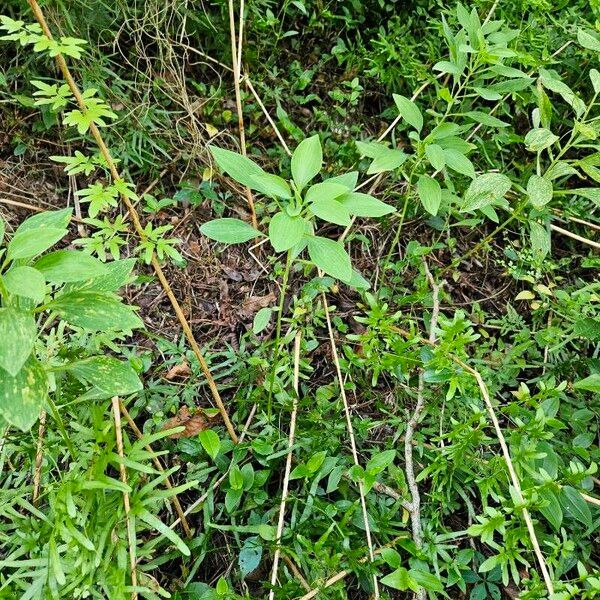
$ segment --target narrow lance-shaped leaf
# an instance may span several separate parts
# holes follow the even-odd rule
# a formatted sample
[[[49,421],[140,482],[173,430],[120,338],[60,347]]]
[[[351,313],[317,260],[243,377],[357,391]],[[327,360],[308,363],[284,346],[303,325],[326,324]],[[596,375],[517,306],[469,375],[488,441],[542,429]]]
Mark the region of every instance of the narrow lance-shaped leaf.
[[[291,169],[293,178],[297,188],[300,191],[320,172],[323,159],[321,145],[318,135],[315,135],[302,141],[295,150],[292,156],[291,163]]]
[[[262,235],[262,234],[255,229],[249,224],[239,219],[231,218],[214,219],[204,224],[200,228],[200,232],[212,239],[219,242],[230,244],[237,244],[246,242]]]

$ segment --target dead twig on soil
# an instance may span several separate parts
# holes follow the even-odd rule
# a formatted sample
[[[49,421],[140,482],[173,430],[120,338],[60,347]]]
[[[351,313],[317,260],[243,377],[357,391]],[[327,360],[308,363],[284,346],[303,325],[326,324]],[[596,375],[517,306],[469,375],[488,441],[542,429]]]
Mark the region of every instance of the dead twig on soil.
[[[199,363],[210,388],[212,396],[220,412],[228,432],[234,443],[238,443],[238,438],[221,398],[215,381],[178,301],[163,271],[154,252],[151,261],[152,266],[168,298],[181,325],[183,331]],[[85,101],[71,73],[63,55],[59,53],[55,58],[61,72],[81,110],[85,112],[87,109]],[[112,178],[117,181],[122,179],[113,159],[96,124],[93,121],[90,125],[90,131],[96,142],[102,155],[106,161]],[[143,240],[147,237],[142,226],[138,213],[130,199],[121,194],[120,197],[130,216],[137,235]],[[36,0],[27,0],[45,35],[52,40],[52,35],[39,4]]]

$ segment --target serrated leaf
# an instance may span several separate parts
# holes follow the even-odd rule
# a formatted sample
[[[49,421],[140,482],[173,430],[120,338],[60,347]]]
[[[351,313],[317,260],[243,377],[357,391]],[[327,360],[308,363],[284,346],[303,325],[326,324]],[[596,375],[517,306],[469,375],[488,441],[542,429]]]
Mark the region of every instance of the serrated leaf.
[[[350,258],[341,243],[322,237],[315,236],[308,239],[308,252],[313,263],[319,268],[328,274],[343,281],[347,282],[351,281],[353,272]]]
[[[349,213],[361,217],[369,217],[374,218],[383,216],[397,211],[394,207],[379,200],[370,195],[358,192],[351,192],[341,197],[338,201],[346,207]]]
[[[28,431],[37,419],[47,397],[47,379],[45,371],[37,360],[32,355],[14,377],[4,370],[0,368],[0,415],[8,422],[23,431]]]
[[[118,297],[108,294],[87,290],[73,292],[59,296],[48,304],[48,308],[57,311],[68,323],[90,331],[112,331],[116,330],[126,331],[138,328],[143,328],[143,323],[130,306],[122,303]]]
[[[261,234],[249,224],[239,219],[231,218],[222,218],[213,220],[203,224],[200,228],[200,232],[210,238],[216,241],[229,244],[234,244],[243,243],[260,236]]]
[[[417,191],[421,202],[426,211],[432,215],[436,216],[440,207],[442,196],[441,188],[437,180],[427,175],[421,175],[417,182]]]
[[[37,270],[28,266],[14,267],[3,276],[4,284],[9,293],[33,300],[36,304],[41,302],[45,298],[46,286],[43,275]]]
[[[573,330],[573,334],[595,341],[600,341],[600,320],[589,317],[578,320],[574,325]]]
[[[398,109],[400,115],[403,119],[420,133],[423,127],[423,117],[421,112],[417,105],[413,101],[406,97],[398,94],[393,94],[393,98]]]
[[[10,307],[0,309],[0,351],[0,367],[13,377],[18,373],[31,354],[37,334],[37,329],[35,321],[32,315]]]
[[[63,283],[79,281],[99,276],[105,274],[107,270],[106,266],[97,259],[80,251],[70,250],[60,250],[45,255],[36,261],[34,267],[43,274],[46,280],[52,283]]]
[[[292,175],[298,191],[302,191],[307,184],[320,172],[323,160],[321,145],[318,135],[315,135],[302,141],[297,147],[293,153],[291,160],[291,167]]]
[[[274,215],[269,225],[269,239],[271,244],[276,252],[280,252],[288,250],[301,241],[305,231],[305,220],[300,216],[293,217],[283,211]]]
[[[334,199],[322,198],[310,204],[309,208],[317,217],[325,221],[343,226],[348,226],[351,222],[351,217],[347,208],[341,203]]]
[[[530,201],[533,206],[538,209],[543,208],[552,199],[553,193],[553,188],[552,181],[544,177],[534,174],[528,179],[527,189],[527,193]]]

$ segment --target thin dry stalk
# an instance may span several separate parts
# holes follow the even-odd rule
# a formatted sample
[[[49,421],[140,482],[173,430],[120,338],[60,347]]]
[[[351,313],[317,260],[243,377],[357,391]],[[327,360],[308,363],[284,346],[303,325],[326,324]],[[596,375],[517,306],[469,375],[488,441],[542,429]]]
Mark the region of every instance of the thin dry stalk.
[[[423,547],[423,537],[421,521],[421,507],[420,494],[415,474],[413,455],[413,440],[423,411],[425,407],[424,388],[425,390],[424,368],[421,368],[419,373],[417,397],[417,402],[412,415],[407,424],[404,443],[405,465],[407,484],[411,494],[410,511],[411,526],[414,542],[418,550]],[[435,333],[439,316],[440,307],[439,296],[442,285],[436,283],[424,259],[423,264],[426,276],[433,293],[433,305],[430,325],[429,342],[434,345],[436,338]],[[426,599],[426,590],[420,587],[415,596],[420,600]]]
[[[240,141],[240,149],[243,156],[246,156],[246,147],[245,130],[241,97],[240,85],[241,75],[241,60],[243,35],[242,31],[243,23],[243,11],[240,15],[240,27],[239,50],[236,41],[235,13],[234,10],[233,0],[229,0],[229,11],[230,31],[232,58],[234,84],[236,108],[238,119],[238,125]],[[252,193],[250,189],[246,186],[245,191],[248,206],[250,210],[253,228],[257,229],[258,225]]]
[[[275,588],[277,581],[278,568],[281,551],[280,546],[283,533],[285,518],[285,511],[289,488],[289,481],[292,463],[292,449],[295,441],[296,423],[298,410],[299,396],[299,371],[300,357],[301,331],[299,330],[296,334],[294,342],[294,365],[293,378],[294,396],[293,405],[290,422],[290,427],[288,439],[288,453],[287,453],[279,512],[278,523],[275,542],[276,548],[273,560],[271,579],[271,589],[269,592],[269,600],[273,600],[275,595]]]
[[[132,527],[132,522],[130,516],[130,500],[128,491],[123,491],[123,499],[126,517],[131,575],[131,583],[133,588],[132,595],[132,599],[137,600],[138,594],[136,590],[137,586],[136,555],[134,544],[135,540],[135,532]],[[123,484],[128,485],[126,468],[123,462],[124,455],[119,397],[112,397],[112,406],[114,417],[117,448],[118,454],[121,460],[119,464],[120,478]]]
[[[600,249],[600,243],[594,241],[569,231],[551,223],[550,228],[554,231],[561,234],[583,243],[597,249]]]
[[[181,504],[177,495],[176,494],[172,496],[171,501],[179,518],[186,536],[189,538],[193,535],[184,513]],[[143,434],[127,410],[122,401],[119,401],[120,411],[140,441],[143,437]],[[157,456],[153,456],[153,462],[159,472],[164,473],[165,469],[159,458]],[[169,477],[165,478],[165,486],[169,489],[173,489],[173,486]],[[152,448],[148,443],[145,447],[146,451],[155,454]]]
[[[152,266],[165,292],[171,303],[185,335],[200,365],[208,384],[214,400],[220,412],[228,432],[235,444],[239,440],[221,398],[215,381],[196,341],[186,317],[166,278],[155,254],[153,254],[151,261]],[[74,79],[62,54],[58,54],[55,58],[61,72],[79,106],[82,111],[87,111],[85,101]],[[90,131],[96,142],[102,155],[106,161],[113,180],[122,180],[121,176],[97,126],[92,122],[90,126]],[[126,207],[130,216],[137,235],[143,240],[146,236],[138,214],[130,199],[125,196],[121,195],[121,200]],[[27,0],[45,35],[51,40],[52,35],[43,13],[36,0]]]
[[[325,313],[332,355],[340,388],[340,394],[343,402],[348,432],[354,464],[360,467],[360,463],[355,439],[350,410],[345,391],[343,375],[342,374],[336,345],[326,296],[324,292],[321,295]],[[368,517],[364,487],[360,479],[358,484],[363,520],[369,553],[370,561],[374,562],[375,558],[370,527]],[[376,600],[380,597],[377,576],[373,573],[374,597]]]
[[[41,471],[43,460],[44,440],[46,419],[47,415],[46,411],[42,410],[40,413],[39,420],[38,437],[36,451],[33,485],[34,483],[32,501],[33,506],[37,506],[39,498],[41,478]]]

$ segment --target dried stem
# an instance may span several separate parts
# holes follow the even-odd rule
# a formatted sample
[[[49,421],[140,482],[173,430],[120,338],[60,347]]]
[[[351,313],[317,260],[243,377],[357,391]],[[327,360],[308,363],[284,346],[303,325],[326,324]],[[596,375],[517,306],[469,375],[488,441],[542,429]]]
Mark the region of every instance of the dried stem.
[[[184,513],[181,504],[177,495],[175,493],[171,499],[175,510],[179,518],[186,536],[189,538],[193,535]],[[127,410],[122,401],[120,401],[120,411],[125,418],[129,425],[136,435],[139,440],[143,439],[143,434]],[[153,462],[159,472],[164,473],[165,469],[159,458],[157,456],[153,456]],[[165,486],[169,489],[174,489],[169,477],[166,477],[165,482]],[[148,443],[145,447],[147,452],[155,454],[152,448]]]
[[[273,600],[275,593],[275,587],[277,580],[278,567],[281,550],[280,545],[283,533],[285,518],[285,511],[288,494],[292,460],[292,449],[295,441],[296,423],[298,410],[299,396],[299,373],[300,355],[301,331],[299,330],[296,334],[294,342],[294,363],[293,378],[294,396],[288,441],[288,453],[287,453],[279,512],[278,523],[275,542],[276,546],[273,562],[271,577],[271,589],[269,592],[269,600]]]
[[[322,298],[326,319],[332,355],[335,366],[340,388],[340,394],[343,402],[348,432],[354,464],[359,467],[360,465],[349,406],[346,395],[344,385],[344,380],[342,374],[330,316],[329,308],[325,294],[323,291]],[[370,527],[368,517],[364,487],[360,479],[358,484],[363,520],[369,553],[370,561],[374,562],[375,558]],[[373,574],[374,596],[375,600],[379,599],[379,587],[376,574]]]
[[[128,491],[123,491],[123,501],[125,510],[128,538],[131,578],[131,583],[133,588],[132,595],[132,599],[137,600],[138,594],[136,590],[137,586],[136,558],[135,541],[135,534],[130,516],[130,500]],[[128,485],[126,468],[123,462],[124,457],[120,405],[118,397],[112,397],[112,407],[114,416],[117,451],[121,460],[119,464],[120,478],[123,484]]]
[[[200,365],[208,384],[214,400],[222,416],[225,425],[232,440],[237,443],[238,439],[213,377],[192,332],[191,328],[171,287],[163,272],[156,256],[153,252],[151,263],[156,274],[165,292],[171,303],[185,335]],[[82,111],[87,111],[85,101],[74,79],[62,54],[56,55],[56,61],[61,72],[79,106]],[[90,131],[96,142],[108,166],[113,180],[122,180],[112,157],[96,124],[92,122],[90,126]],[[143,240],[147,237],[141,224],[139,216],[130,199],[121,194],[121,200],[126,207],[137,235]],[[36,0],[27,0],[45,35],[51,40],[52,35],[39,4]]]
[[[41,478],[41,471],[43,460],[44,438],[46,426],[45,428],[47,414],[45,410],[40,411],[39,421],[38,436],[36,451],[35,464],[33,483],[33,491],[32,502],[33,506],[37,506],[39,497]]]
[[[240,148],[242,155],[246,156],[246,147],[245,130],[241,97],[240,85],[241,75],[241,62],[243,35],[243,6],[240,15],[240,27],[239,48],[236,39],[235,15],[234,11],[233,0],[229,0],[229,11],[230,31],[232,58],[233,73],[235,96],[236,108],[238,119],[238,125],[240,141]],[[246,186],[245,191],[248,206],[250,210],[253,228],[257,229],[258,225],[252,193],[250,189]]]

